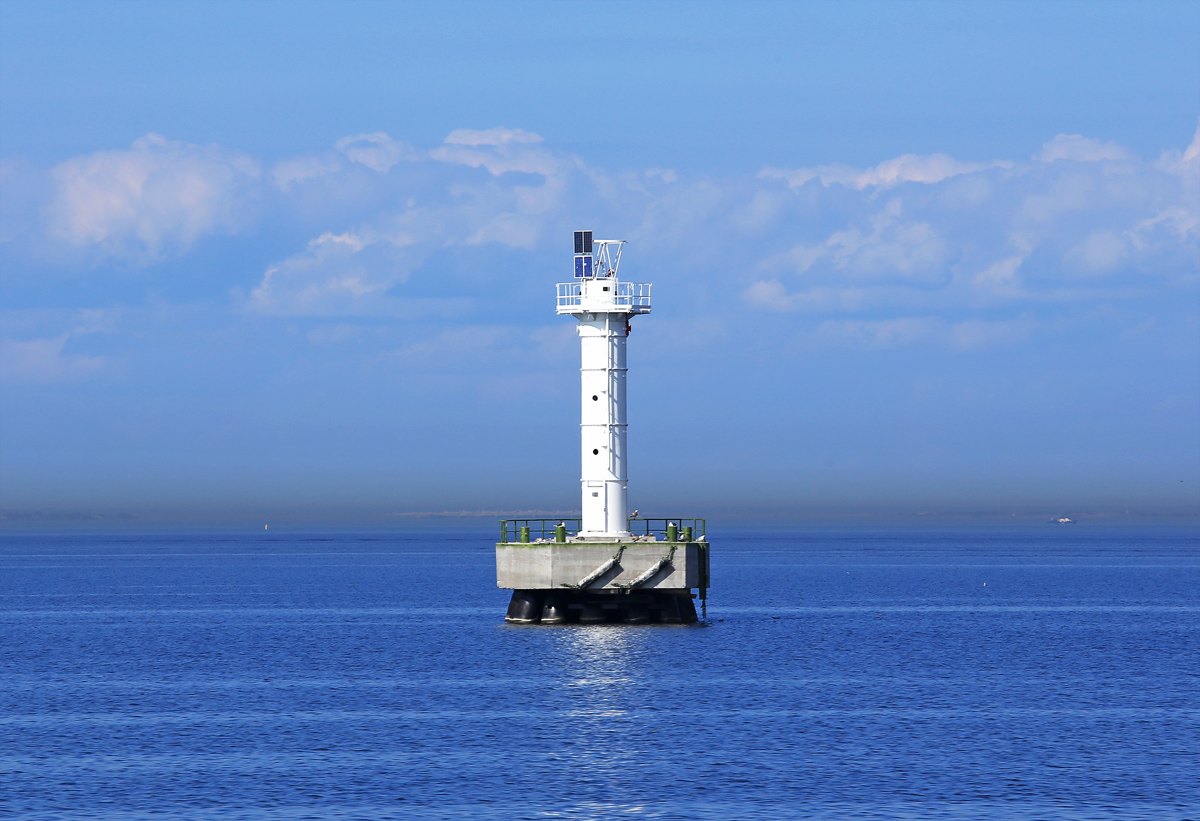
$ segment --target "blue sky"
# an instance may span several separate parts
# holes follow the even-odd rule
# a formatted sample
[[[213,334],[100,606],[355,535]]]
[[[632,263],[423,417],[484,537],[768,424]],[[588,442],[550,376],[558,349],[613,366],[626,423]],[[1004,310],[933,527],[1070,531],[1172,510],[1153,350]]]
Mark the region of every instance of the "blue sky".
[[[570,276],[570,232],[580,227],[629,240],[621,273],[654,284],[655,314],[636,320],[630,343],[631,503],[645,511],[777,516],[837,513],[1195,514],[1200,494],[1200,3],[19,3],[0,4],[0,219],[0,507],[9,514],[126,511],[138,516],[315,518],[377,521],[408,511],[577,508],[577,343],[570,320],[553,315],[553,284]]]

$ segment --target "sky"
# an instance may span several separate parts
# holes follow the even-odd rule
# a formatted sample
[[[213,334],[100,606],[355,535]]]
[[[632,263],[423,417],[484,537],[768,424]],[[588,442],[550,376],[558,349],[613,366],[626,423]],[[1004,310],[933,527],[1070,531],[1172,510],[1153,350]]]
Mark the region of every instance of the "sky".
[[[630,503],[647,514],[757,518],[894,515],[1197,519],[1200,515],[1200,2],[916,3],[4,2],[0,7],[0,509],[8,522],[96,517],[401,522],[411,513],[578,510],[578,342],[571,319],[554,315],[554,283],[571,278],[571,231],[627,240],[621,278],[653,284],[653,314],[635,319],[629,345]]]

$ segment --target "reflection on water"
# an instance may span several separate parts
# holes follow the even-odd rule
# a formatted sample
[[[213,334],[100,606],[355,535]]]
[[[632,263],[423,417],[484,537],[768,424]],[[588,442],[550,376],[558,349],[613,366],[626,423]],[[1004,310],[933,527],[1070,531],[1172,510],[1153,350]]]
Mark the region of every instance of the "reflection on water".
[[[566,682],[569,686],[596,685],[611,685],[627,682],[633,671],[629,668],[644,649],[645,641],[639,639],[639,634],[644,634],[646,630],[615,625],[600,625],[588,626],[575,625],[555,630],[555,636],[561,649],[563,658],[567,661],[569,676]]]
[[[612,773],[635,762],[638,744],[626,738],[635,721],[631,721],[630,707],[633,700],[633,687],[645,641],[637,635],[646,631],[615,625],[580,626],[554,630],[554,641],[561,650],[564,667],[563,682],[572,705],[565,714],[578,736],[578,742],[573,751],[572,764],[600,773]]]

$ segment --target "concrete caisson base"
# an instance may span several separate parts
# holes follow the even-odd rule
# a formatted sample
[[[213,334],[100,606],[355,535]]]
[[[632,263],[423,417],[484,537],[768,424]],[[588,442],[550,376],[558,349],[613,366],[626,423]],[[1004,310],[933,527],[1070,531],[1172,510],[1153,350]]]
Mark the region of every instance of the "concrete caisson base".
[[[510,624],[598,624],[602,623],[631,624],[690,624],[698,621],[695,605],[690,592],[642,591],[630,592],[514,590],[505,619]]]
[[[576,540],[563,543],[540,541],[528,543],[510,542],[496,544],[497,586],[508,589],[555,591],[583,587],[615,591],[626,589],[684,590],[704,587],[707,576],[707,543],[693,542],[631,541],[600,542]]]
[[[708,585],[708,543],[696,541],[660,541],[653,539],[603,541],[574,539],[560,543],[542,539],[532,542],[502,542],[496,545],[497,586],[513,590],[505,621],[516,624],[688,624],[698,622],[692,589],[704,596]]]

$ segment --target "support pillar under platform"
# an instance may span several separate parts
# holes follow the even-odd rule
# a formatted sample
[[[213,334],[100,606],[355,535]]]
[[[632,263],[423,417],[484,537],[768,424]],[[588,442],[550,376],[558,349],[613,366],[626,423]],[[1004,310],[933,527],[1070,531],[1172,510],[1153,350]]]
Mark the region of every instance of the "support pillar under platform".
[[[695,604],[690,591],[662,591],[610,592],[567,590],[517,590],[513,592],[505,619],[508,623],[525,624],[613,623],[636,624],[690,624],[698,621]]]

